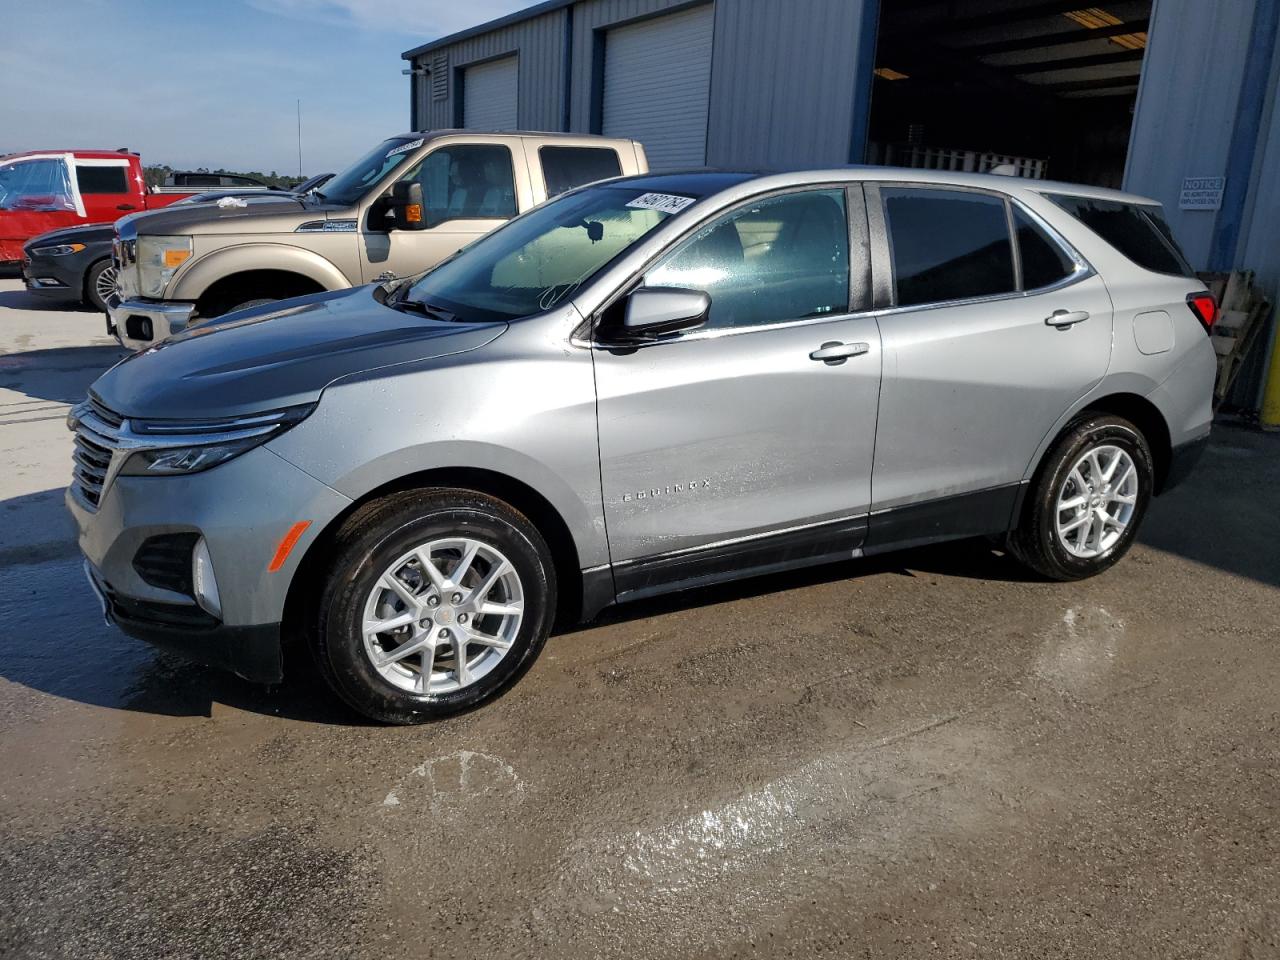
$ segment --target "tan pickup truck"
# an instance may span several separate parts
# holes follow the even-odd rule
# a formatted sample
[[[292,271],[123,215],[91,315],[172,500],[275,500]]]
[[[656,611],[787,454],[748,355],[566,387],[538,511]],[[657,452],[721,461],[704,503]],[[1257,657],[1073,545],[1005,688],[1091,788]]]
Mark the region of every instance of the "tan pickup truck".
[[[385,140],[346,170],[306,195],[234,199],[125,217],[116,223],[117,294],[108,300],[108,329],[128,348],[141,349],[202,319],[277,300],[420,273],[510,218],[562,192],[593,181],[648,171],[643,146],[631,140],[542,133],[485,133],[449,130],[404,134]]]

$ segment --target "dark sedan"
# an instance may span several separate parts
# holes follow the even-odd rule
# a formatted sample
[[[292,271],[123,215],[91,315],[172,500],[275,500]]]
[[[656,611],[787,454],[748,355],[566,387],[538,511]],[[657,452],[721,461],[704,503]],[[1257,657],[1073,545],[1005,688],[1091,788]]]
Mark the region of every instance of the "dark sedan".
[[[32,238],[23,246],[22,277],[28,291],[48,299],[74,303],[79,302],[105,313],[107,296],[114,291],[115,274],[111,258],[115,224],[106,223],[72,227],[49,232]],[[218,190],[195,195],[172,205],[215,202],[227,197],[241,198],[247,201],[277,200],[293,191],[233,190]],[[327,177],[322,175],[301,186],[321,182]]]
[[[27,291],[50,299],[71,302],[82,302],[100,311],[106,311],[106,298],[114,289],[114,270],[111,259],[114,225],[109,223],[66,228],[45,233],[31,239],[23,246],[22,275]]]

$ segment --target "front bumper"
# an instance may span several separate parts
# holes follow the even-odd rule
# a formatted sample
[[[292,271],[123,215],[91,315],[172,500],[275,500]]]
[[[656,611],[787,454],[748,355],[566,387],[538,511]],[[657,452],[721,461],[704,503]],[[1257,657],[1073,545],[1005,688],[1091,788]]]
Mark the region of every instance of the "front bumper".
[[[33,258],[29,256],[24,256],[21,267],[22,280],[27,291],[47,299],[65,302],[79,302],[83,296],[83,270],[68,269],[68,264],[56,262],[55,258],[47,257]]]
[[[193,303],[145,300],[140,298],[122,299],[116,294],[108,299],[108,331],[113,333],[122,346],[137,351],[145,349],[153,344],[185,329],[190,324],[195,307]]]
[[[199,609],[177,604],[164,604],[127,598],[117,593],[86,559],[84,566],[87,579],[102,605],[105,620],[128,635],[176,653],[195,662],[232,672],[252,682],[277,683],[283,679],[281,625],[277,623],[238,627],[230,627],[209,617]]]
[[[103,491],[96,509],[82,497],[75,484],[66,492],[66,503],[78,530],[78,541],[91,581],[102,599],[108,619],[132,636],[176,650],[197,661],[225,668],[253,680],[278,681],[280,632],[289,587],[307,550],[324,529],[351,501],[262,447],[200,474],[175,477],[117,476]],[[153,538],[181,534],[202,536],[208,547],[221,601],[221,617],[206,613],[191,596],[159,585],[138,564],[144,545]],[[312,521],[279,570],[268,569],[281,540],[300,519]]]

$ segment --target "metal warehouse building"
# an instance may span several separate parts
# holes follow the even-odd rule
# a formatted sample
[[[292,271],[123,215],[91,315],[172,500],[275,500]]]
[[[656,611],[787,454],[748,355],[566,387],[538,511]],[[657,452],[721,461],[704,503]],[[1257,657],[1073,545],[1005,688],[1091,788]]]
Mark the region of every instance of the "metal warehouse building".
[[[864,162],[980,170],[1011,162],[1023,174],[1121,187],[1162,200],[1175,232],[1197,269],[1253,268],[1274,302],[1280,283],[1280,57],[1275,56],[1280,0],[1123,0],[1087,8],[1078,0],[674,0],[549,0],[526,10],[409,50],[412,128],[456,127],[579,131],[632,137],[645,143],[652,167],[833,165]]]

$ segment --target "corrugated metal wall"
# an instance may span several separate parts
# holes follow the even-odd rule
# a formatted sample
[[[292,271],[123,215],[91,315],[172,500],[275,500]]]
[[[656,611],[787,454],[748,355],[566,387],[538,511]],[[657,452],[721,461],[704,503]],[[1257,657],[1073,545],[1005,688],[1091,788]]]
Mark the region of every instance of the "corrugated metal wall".
[[[1125,188],[1162,201],[1174,232],[1195,269],[1207,269],[1218,212],[1212,211],[1180,211],[1177,206],[1184,177],[1227,175],[1228,153],[1237,118],[1245,62],[1257,0],[1217,0],[1212,4],[1178,0],[1156,0],[1126,169]],[[1234,267],[1255,270],[1258,283],[1276,303],[1280,296],[1280,176],[1280,58],[1273,65],[1269,89],[1270,105],[1258,140]],[[1248,410],[1256,405],[1269,351],[1264,339],[1247,362],[1227,400]]]
[[[1206,269],[1216,214],[1208,211],[1180,211],[1177,206],[1184,177],[1225,176],[1228,150],[1235,117],[1254,6],[1253,0],[1216,0],[1211,4],[1190,0],[1157,0],[1153,14],[1125,173],[1125,189],[1161,200],[1173,230],[1195,268]]]
[[[859,73],[859,36],[867,0],[716,0],[708,148],[708,164],[774,166],[848,163],[856,84],[869,81],[870,64]],[[419,57],[418,66],[427,66],[443,52],[449,59],[450,89],[446,100],[432,100],[429,77],[417,77],[419,126],[427,128],[454,124],[454,70],[473,62],[520,51],[520,126],[535,129],[562,129],[565,22],[572,16],[572,89],[569,106],[569,129],[589,133],[593,122],[593,98],[598,96],[596,55],[599,31],[712,0],[583,0],[573,6],[463,40]]]
[[[1259,137],[1259,146],[1253,169],[1254,187],[1246,204],[1246,215],[1241,236],[1240,263],[1257,271],[1259,280],[1271,291],[1273,300],[1280,301],[1280,51],[1278,49],[1270,81],[1270,109]]]
[[[879,0],[787,0],[717,0],[708,145],[709,165],[779,166],[841,164],[848,162],[856,85],[859,79],[858,51],[864,4]],[[862,67],[869,83],[871,64]]]
[[[418,124],[420,129],[447,128],[455,125],[458,70],[474,63],[519,52],[518,122],[521,129],[555,131],[561,129],[563,81],[563,51],[567,10],[558,10],[450,45],[422,55],[414,66],[429,67],[442,53],[446,56],[449,75],[448,92],[444,99],[436,100],[431,95],[431,77],[414,77],[418,94]]]

